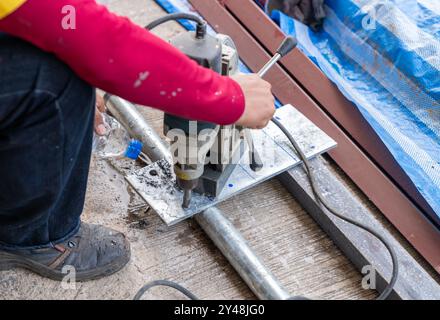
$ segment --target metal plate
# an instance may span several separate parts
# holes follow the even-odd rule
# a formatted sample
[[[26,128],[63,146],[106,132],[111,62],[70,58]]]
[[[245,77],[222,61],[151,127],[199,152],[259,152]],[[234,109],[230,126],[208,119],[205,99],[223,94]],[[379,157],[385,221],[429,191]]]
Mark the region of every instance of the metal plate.
[[[231,175],[224,189],[217,198],[209,197],[194,193],[190,207],[186,209],[182,208],[183,193],[175,186],[175,176],[171,164],[163,160],[154,163],[136,171],[126,178],[129,183],[140,195],[157,213],[167,225],[172,225],[189,217],[277,175],[299,164],[300,162],[287,138],[274,124],[270,123],[264,130],[253,130],[255,145],[265,166],[258,172],[254,172],[248,167],[247,151]],[[286,105],[277,110],[276,117],[285,125],[301,147],[308,158],[321,154],[336,146],[336,142],[311,122],[291,105]]]

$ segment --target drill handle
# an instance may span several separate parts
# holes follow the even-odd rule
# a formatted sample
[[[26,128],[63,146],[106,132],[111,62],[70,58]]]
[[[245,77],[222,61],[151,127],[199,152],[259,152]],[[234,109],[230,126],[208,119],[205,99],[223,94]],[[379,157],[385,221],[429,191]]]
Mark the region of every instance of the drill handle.
[[[279,48],[278,47],[277,53],[282,57],[286,56],[288,54],[297,46],[298,42],[296,38],[292,36],[289,36],[285,38]]]

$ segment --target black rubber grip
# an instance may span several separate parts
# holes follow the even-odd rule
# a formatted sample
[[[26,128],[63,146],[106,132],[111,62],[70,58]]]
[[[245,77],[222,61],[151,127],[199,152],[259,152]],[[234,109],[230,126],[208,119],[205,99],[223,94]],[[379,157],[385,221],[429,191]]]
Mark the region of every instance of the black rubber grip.
[[[257,172],[261,170],[264,166],[264,165],[257,151],[257,150],[254,149],[250,154],[251,158],[250,168],[255,172]]]
[[[293,50],[297,45],[297,43],[298,43],[296,38],[291,36],[287,36],[289,37],[286,37],[278,49],[277,52],[278,53],[283,57],[285,56]]]

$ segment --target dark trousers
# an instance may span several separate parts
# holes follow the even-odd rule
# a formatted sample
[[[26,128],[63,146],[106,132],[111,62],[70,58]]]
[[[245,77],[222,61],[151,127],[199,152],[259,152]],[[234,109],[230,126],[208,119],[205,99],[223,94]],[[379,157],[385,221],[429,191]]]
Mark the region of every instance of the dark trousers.
[[[78,230],[84,203],[92,144],[95,96],[95,89],[80,79],[63,63],[50,54],[42,51],[27,43],[4,34],[0,33],[0,248],[34,247],[47,247],[71,237]]]

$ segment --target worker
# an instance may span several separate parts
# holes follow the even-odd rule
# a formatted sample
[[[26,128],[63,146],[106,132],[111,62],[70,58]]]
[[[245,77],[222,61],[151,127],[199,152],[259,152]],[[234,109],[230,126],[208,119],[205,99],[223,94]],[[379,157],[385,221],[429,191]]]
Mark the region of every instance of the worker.
[[[274,104],[270,84],[253,75],[242,75],[232,78],[221,76],[198,65],[172,46],[125,18],[117,16],[92,0],[0,0],[0,270],[22,267],[52,279],[62,280],[68,270],[75,270],[76,281],[84,281],[109,275],[121,269],[130,260],[130,247],[124,235],[103,226],[88,224],[80,221],[84,203],[91,154],[96,102],[102,109],[102,99],[95,99],[95,87],[133,102],[153,107],[178,116],[225,125],[233,123],[251,128],[264,128],[274,114]],[[98,111],[96,132],[103,134]]]

